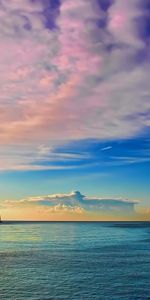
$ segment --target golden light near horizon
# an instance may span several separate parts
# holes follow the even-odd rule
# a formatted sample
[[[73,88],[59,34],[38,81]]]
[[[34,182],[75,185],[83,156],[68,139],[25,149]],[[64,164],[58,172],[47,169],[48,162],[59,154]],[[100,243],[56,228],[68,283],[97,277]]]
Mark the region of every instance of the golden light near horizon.
[[[149,217],[150,197],[150,157],[149,102],[150,95],[149,74],[149,23],[147,1],[110,0],[43,0],[33,1],[1,0],[0,12],[0,91],[0,209],[0,213],[8,218],[26,219],[30,218],[53,219],[63,211],[64,216],[59,218],[85,218],[84,213],[71,208],[69,212],[65,206],[60,208],[61,212],[56,211],[43,203],[33,208],[33,216],[29,202],[21,209],[20,200],[35,195],[45,195],[57,193],[66,193],[71,190],[82,190],[86,196],[97,195],[103,198],[116,199],[140,199],[141,205],[140,219]],[[8,199],[16,201],[16,207],[7,202]],[[109,207],[110,212],[106,213],[107,218],[112,217],[113,213]],[[129,211],[127,218],[131,218],[131,211]],[[103,218],[98,208],[99,218]],[[142,210],[145,206],[144,217]],[[82,207],[89,214],[89,210]]]
[[[1,214],[5,220],[43,221],[102,221],[125,220],[148,220],[150,216],[150,210],[146,209],[140,207],[138,201],[129,200],[125,199],[108,199],[96,197],[89,197],[82,195],[79,191],[75,191],[67,194],[53,194],[42,196],[28,197],[28,198],[15,201],[13,200],[8,200],[3,202],[3,207],[1,207]]]

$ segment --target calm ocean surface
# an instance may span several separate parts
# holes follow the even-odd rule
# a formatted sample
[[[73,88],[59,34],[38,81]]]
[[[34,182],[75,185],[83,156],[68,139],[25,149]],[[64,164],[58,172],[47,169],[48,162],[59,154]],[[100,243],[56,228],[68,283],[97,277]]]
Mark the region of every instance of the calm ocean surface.
[[[143,300],[150,299],[150,222],[146,222],[142,223],[138,222],[133,223],[128,222],[76,223],[72,222],[66,223],[23,223],[19,222],[0,225],[0,300],[10,299],[13,300],[55,300],[59,299],[78,300],[95,300],[122,300]]]

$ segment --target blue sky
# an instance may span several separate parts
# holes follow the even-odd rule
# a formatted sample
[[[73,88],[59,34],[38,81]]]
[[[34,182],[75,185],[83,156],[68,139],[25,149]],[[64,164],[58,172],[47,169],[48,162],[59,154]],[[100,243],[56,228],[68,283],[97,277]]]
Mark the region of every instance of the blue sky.
[[[143,137],[137,137],[133,139],[104,142],[96,140],[86,140],[75,142],[69,144],[55,149],[54,153],[63,155],[71,154],[75,157],[67,157],[64,161],[64,156],[59,161],[55,160],[51,162],[47,159],[44,163],[47,165],[59,166],[58,170],[26,171],[11,171],[1,172],[0,177],[0,185],[2,193],[2,197],[16,199],[25,196],[42,194],[67,192],[78,189],[82,192],[91,195],[99,195],[103,197],[124,197],[132,199],[139,199],[144,205],[149,206],[149,194],[150,190],[149,183],[149,170],[150,164],[149,145],[150,141],[147,135]]]
[[[143,207],[150,207],[149,197],[150,193],[150,92],[149,78],[150,68],[150,5],[148,0],[91,0],[40,0],[36,1],[0,0],[0,86],[1,90],[0,101],[0,198],[2,203],[8,199],[19,200],[25,197],[52,194],[68,193],[73,190],[80,190],[84,195],[116,198],[139,199]]]

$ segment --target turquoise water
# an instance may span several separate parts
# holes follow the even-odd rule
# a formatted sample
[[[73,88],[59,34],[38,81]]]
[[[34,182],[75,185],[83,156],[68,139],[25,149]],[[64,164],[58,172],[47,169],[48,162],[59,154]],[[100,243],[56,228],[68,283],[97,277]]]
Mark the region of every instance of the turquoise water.
[[[56,299],[81,300],[104,300],[141,300],[150,299],[150,222],[140,223],[121,223],[117,222],[99,223],[56,223],[18,223],[0,224],[0,299],[23,300],[27,299],[32,300],[58,300]]]

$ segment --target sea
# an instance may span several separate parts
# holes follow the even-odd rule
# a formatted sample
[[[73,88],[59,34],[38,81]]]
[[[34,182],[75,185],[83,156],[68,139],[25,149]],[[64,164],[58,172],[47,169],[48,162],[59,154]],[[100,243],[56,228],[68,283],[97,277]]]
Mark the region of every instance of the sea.
[[[58,299],[71,300],[143,300],[150,299],[150,222],[4,222],[0,227],[0,300],[56,300]]]

